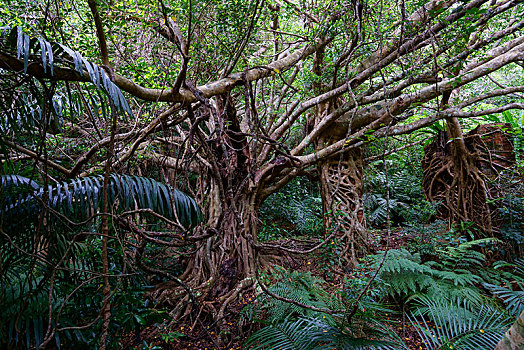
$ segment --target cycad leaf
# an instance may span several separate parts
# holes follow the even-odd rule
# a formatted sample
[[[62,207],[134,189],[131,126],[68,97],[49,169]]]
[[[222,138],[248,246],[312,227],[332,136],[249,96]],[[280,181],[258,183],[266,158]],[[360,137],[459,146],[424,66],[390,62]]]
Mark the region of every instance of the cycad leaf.
[[[295,321],[285,321],[279,324],[273,324],[263,328],[259,331],[255,333],[246,341],[245,345],[247,349],[288,350],[299,350],[322,349],[321,347],[316,347],[317,343],[316,338],[313,333],[315,326],[303,319],[299,319]]]
[[[41,38],[38,38],[38,39],[40,46],[41,53],[42,63],[44,69],[44,73],[47,73],[47,46],[45,40]]]
[[[170,219],[176,219],[177,215],[183,227],[192,227],[201,221],[202,214],[195,200],[178,190],[148,178],[124,175],[111,175],[108,189],[108,197],[110,208],[114,205],[117,199],[121,210],[131,209],[135,204],[140,209],[150,209],[163,215]],[[84,220],[94,214],[101,205],[103,199],[101,195],[103,184],[103,177],[99,176],[80,178],[48,187],[48,197],[46,201],[51,208]],[[45,192],[29,179],[14,175],[0,176],[2,186],[0,193],[0,197],[4,214],[2,218],[11,221],[7,224],[17,224],[12,221],[9,214],[35,207],[38,212],[42,210],[39,199]],[[21,186],[30,187],[29,192],[21,193]],[[13,188],[17,190],[16,196],[12,196]],[[163,210],[170,207],[169,211]],[[173,195],[167,195],[172,191]]]
[[[498,297],[506,304],[510,313],[516,317],[524,310],[524,290],[522,290],[524,288],[524,284],[520,283],[517,283],[521,289],[521,290],[514,290],[491,284],[485,283],[484,282],[483,286],[492,292],[494,296]]]
[[[429,349],[437,349],[448,348],[452,345],[454,349],[493,349],[513,320],[507,315],[488,305],[483,305],[479,307],[461,301],[437,300],[422,297],[418,299],[420,305],[416,314],[423,317],[423,325],[419,324],[416,320],[414,316],[410,316],[410,321],[426,344]],[[429,328],[426,320],[431,321],[434,327]]]
[[[47,66],[49,66],[51,75],[54,74],[53,70],[55,62],[54,58],[53,49],[58,56],[64,59],[59,61],[65,65],[72,65],[66,61],[70,60],[75,71],[82,75],[84,74],[84,67],[86,68],[89,78],[94,85],[100,88],[101,84],[113,102],[116,108],[123,111],[132,117],[133,113],[127,101],[121,91],[111,80],[104,71],[95,64],[89,62],[83,58],[79,52],[59,43],[52,44],[43,38],[37,38],[32,40],[28,35],[23,32],[22,27],[18,26],[11,30],[9,36],[15,39],[16,47],[16,55],[17,59],[23,59],[24,67],[24,73],[27,73],[29,61],[29,57],[31,53],[36,55],[39,51],[41,55],[41,59],[44,72],[47,72]],[[1,47],[0,49],[6,49],[10,51],[9,47]],[[1,35],[4,36],[7,31],[3,30]],[[9,41],[11,46],[14,42]],[[35,46],[39,46],[38,50]]]

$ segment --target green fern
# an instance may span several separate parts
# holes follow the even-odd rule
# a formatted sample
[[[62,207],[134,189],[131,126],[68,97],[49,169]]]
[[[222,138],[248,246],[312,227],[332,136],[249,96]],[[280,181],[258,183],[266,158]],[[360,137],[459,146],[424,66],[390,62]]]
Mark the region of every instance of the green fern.
[[[480,302],[482,298],[480,291],[475,284],[483,281],[480,277],[469,270],[460,268],[452,270],[448,268],[452,265],[450,261],[444,261],[444,263],[430,262],[422,263],[420,255],[416,253],[413,254],[404,249],[393,249],[388,251],[385,259],[378,276],[378,282],[383,283],[386,293],[392,295],[398,295],[407,299],[423,293],[436,297],[445,298],[466,298],[471,301]],[[384,257],[384,252],[373,256],[374,265],[376,269]],[[473,266],[477,266],[477,254],[471,254],[475,257]],[[462,267],[462,264],[454,264]]]
[[[470,271],[464,270],[446,271],[432,270],[431,274],[437,279],[449,282],[456,286],[466,287],[467,286],[473,286],[478,283],[482,283],[482,278],[478,276],[471,273]]]
[[[524,276],[524,258],[520,258],[515,260],[515,268],[516,272],[520,274],[522,276]]]
[[[302,304],[324,309],[340,309],[343,305],[337,298],[322,289],[322,280],[311,275],[311,273],[304,273],[297,271],[293,271],[279,270],[280,277],[278,282],[269,288],[272,293],[293,300]],[[326,317],[333,323],[333,319],[331,315],[327,315],[289,303],[283,302],[264,294],[259,297],[260,307],[267,311],[267,320],[270,322],[279,322],[291,317],[311,317],[315,316],[322,317]]]
[[[384,283],[387,293],[392,294],[397,294],[403,296],[414,294],[431,286],[435,283],[431,276],[432,268],[421,264],[421,259],[419,254],[412,254],[408,251],[404,249],[388,250],[387,254],[379,274],[379,280]],[[381,252],[373,257],[375,264],[376,269],[386,253]]]
[[[369,181],[366,186],[368,191],[364,196],[364,204],[366,208],[366,216],[369,223],[380,226],[386,223],[388,211],[393,220],[401,218],[408,207],[423,196],[421,186],[413,186],[414,183],[419,183],[410,172],[405,169],[391,169],[387,179],[384,172],[379,172],[370,176]],[[387,199],[386,190],[389,186],[389,202]]]
[[[450,268],[455,270],[460,269],[474,271],[483,268],[486,260],[485,255],[477,251],[473,250],[474,247],[479,246],[492,245],[500,242],[500,240],[493,238],[483,238],[485,239],[480,239],[463,243],[455,247],[451,246],[444,249],[438,249],[436,252],[442,262],[442,265],[446,268]]]
[[[251,336],[244,345],[249,349],[399,349],[392,346],[394,337],[383,321],[386,313],[393,312],[377,302],[366,297],[359,301],[357,311],[352,318],[352,323],[348,324],[344,313],[331,315],[315,311],[289,303],[283,302],[264,294],[259,297],[259,308],[266,312],[258,312],[259,316],[263,314],[265,327]],[[353,299],[342,302],[342,298],[347,298],[350,293],[338,294],[329,293],[322,288],[324,281],[313,276],[309,273],[279,269],[276,275],[278,282],[268,288],[272,293],[294,300],[302,304],[319,308],[344,310],[348,305],[352,305]],[[245,310],[245,315],[257,315],[257,309],[252,307]]]

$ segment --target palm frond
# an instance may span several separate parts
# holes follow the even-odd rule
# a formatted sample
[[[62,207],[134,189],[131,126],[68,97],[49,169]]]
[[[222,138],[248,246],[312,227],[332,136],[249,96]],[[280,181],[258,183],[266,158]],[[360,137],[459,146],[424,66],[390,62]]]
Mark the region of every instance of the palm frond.
[[[325,319],[311,318],[300,318],[296,320],[286,320],[280,323],[275,324],[271,324],[254,333],[244,344],[247,349],[288,350],[318,350],[329,349],[352,350],[375,349],[401,349],[400,345],[385,341],[373,340],[356,336],[345,330],[328,324]]]
[[[23,60],[23,71],[27,74],[29,62],[37,62],[41,64],[45,73],[52,77],[54,74],[54,66],[65,67],[73,69],[81,75],[85,75],[97,88],[102,89],[108,94],[116,108],[128,113],[132,118],[133,114],[127,101],[120,90],[111,80],[105,71],[96,64],[89,61],[82,57],[80,53],[67,47],[59,43],[50,42],[40,37],[36,38],[32,38],[24,32],[22,27],[19,26],[11,28],[5,27],[0,31],[0,52],[10,55],[15,55],[17,59]]]
[[[521,290],[513,290],[511,286],[507,288],[487,283],[483,283],[483,286],[487,289],[496,297],[502,300],[507,306],[509,312],[516,317],[517,316],[524,311],[524,283],[520,283],[516,282],[520,289]]]
[[[415,313],[409,317],[411,322],[429,349],[447,349],[451,348],[468,350],[473,349],[493,349],[512,322],[512,318],[494,307],[487,305],[477,306],[456,300],[452,301],[441,299],[430,299],[426,297],[418,298],[419,304]],[[417,322],[416,315],[420,317],[421,321]]]
[[[53,215],[50,215],[49,209],[79,220],[85,220],[99,211],[103,201],[102,192],[104,180],[102,176],[91,176],[60,183],[46,188],[40,187],[31,193],[25,195],[18,193],[17,201],[13,202],[13,195],[2,197],[3,209],[2,222],[7,225],[16,225],[21,215],[30,214],[34,217],[38,217],[44,211],[48,220],[53,220]],[[193,199],[182,192],[149,178],[134,176],[112,174],[108,186],[108,198],[110,206],[115,210],[126,211],[137,209],[150,209],[170,219],[178,219],[181,224],[186,227],[194,226],[200,222],[202,215],[197,203]],[[17,184],[29,183],[29,179],[10,175],[2,181],[2,193],[11,193],[15,190],[25,190],[20,186],[13,186],[13,180],[18,180]]]
[[[319,337],[317,325],[305,319],[299,319],[294,321],[287,320],[281,323],[271,324],[263,328],[255,333],[248,339],[244,345],[247,349],[258,350],[256,349],[295,350],[327,349],[327,346],[320,346],[318,338]]]

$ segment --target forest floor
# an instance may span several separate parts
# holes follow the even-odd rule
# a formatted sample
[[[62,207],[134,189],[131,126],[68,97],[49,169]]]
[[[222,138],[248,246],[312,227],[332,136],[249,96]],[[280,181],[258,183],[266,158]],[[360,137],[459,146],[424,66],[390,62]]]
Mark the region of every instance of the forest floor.
[[[154,326],[141,329],[138,335],[133,332],[125,335],[121,344],[123,349],[136,350],[148,349],[189,350],[207,350],[224,349],[233,350],[242,349],[242,344],[253,331],[260,328],[260,324],[251,325],[247,330],[238,326],[242,311],[247,305],[256,303],[256,297],[252,289],[244,294],[230,306],[230,313],[226,315],[226,330],[229,334],[228,338],[233,340],[225,346],[219,346],[219,330],[215,323],[209,320],[198,323],[187,320],[187,322],[177,324],[168,329],[164,326]],[[319,264],[311,263],[311,261],[323,261],[321,256],[300,257],[287,255],[283,257],[281,266],[287,269],[310,273],[327,281],[326,290],[332,290],[340,288],[344,279],[356,278],[356,275],[348,274],[341,270],[326,276],[326,269],[321,269]],[[403,319],[402,313],[398,312],[389,319],[391,329],[399,335],[412,350],[427,350],[415,330],[406,319]],[[412,237],[402,229],[394,228],[388,234],[387,230],[380,230],[372,232],[372,238],[376,243],[377,251],[389,249],[397,249],[405,246]],[[311,238],[305,239],[298,237],[272,242],[296,247],[315,243]]]

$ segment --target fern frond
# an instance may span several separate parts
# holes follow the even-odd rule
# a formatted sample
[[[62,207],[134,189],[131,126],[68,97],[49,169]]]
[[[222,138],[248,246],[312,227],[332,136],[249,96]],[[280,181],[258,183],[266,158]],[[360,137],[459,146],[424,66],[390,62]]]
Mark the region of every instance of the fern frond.
[[[379,276],[388,288],[390,293],[404,296],[416,293],[429,287],[435,282],[431,276],[432,269],[420,263],[421,261],[419,254],[412,254],[408,251],[404,249],[393,249],[388,251],[380,272]],[[381,262],[385,253],[382,252],[374,256],[375,263],[375,267]]]
[[[419,254],[413,254],[404,249],[394,249],[387,252],[387,255],[379,275],[380,280],[386,288],[386,292],[393,295],[399,295],[405,297],[410,298],[421,293],[425,293],[434,297],[450,299],[457,297],[466,298],[472,302],[479,303],[482,299],[480,291],[475,285],[483,280],[477,275],[472,273],[468,270],[462,269],[447,270],[448,265],[443,266],[442,264],[431,261],[423,264]],[[375,266],[382,260],[384,252],[374,256]],[[474,260],[476,265],[478,256],[474,255]]]
[[[297,271],[288,272],[284,270],[281,277],[280,281],[268,288],[272,293],[298,302],[302,304],[325,309],[339,309],[343,306],[339,300],[332,295],[323,290],[321,286],[322,281],[308,273],[304,273]],[[279,322],[290,317],[302,316],[309,317],[326,317],[331,324],[335,322],[332,315],[326,315],[292,304],[288,303],[263,295],[260,299],[261,307],[268,311],[268,318],[270,322]]]
[[[440,279],[452,282],[456,286],[473,286],[477,283],[483,282],[479,276],[473,274],[468,271],[464,271],[464,273],[457,273],[453,271],[446,271],[432,270],[432,275]]]

